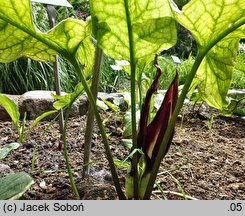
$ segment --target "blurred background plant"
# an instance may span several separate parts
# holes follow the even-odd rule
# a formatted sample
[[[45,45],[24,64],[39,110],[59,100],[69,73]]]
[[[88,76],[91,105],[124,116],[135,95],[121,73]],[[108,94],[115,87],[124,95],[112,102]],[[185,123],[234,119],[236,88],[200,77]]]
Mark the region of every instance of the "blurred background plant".
[[[240,43],[240,48],[238,54],[236,64],[234,70],[233,77],[231,85],[231,88],[238,89],[244,89],[245,87],[245,43]]]
[[[0,64],[0,71],[1,69],[0,78],[1,82],[0,83],[0,92],[10,94],[22,94],[27,91],[34,90],[54,90],[54,86],[53,69],[52,64],[48,62],[39,62],[24,58],[17,59],[18,60],[8,64]],[[77,78],[71,66],[64,59],[60,58],[59,61],[60,65],[60,69],[61,85],[63,91],[68,92],[72,92],[77,82]]]

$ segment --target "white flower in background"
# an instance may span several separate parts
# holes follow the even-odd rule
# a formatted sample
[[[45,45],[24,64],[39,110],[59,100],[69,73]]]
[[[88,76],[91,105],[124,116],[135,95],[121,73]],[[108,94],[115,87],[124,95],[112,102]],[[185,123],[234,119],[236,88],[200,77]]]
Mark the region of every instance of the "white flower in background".
[[[122,67],[120,66],[127,66],[131,64],[127,61],[125,60],[115,60],[115,65],[110,65],[110,66],[112,69],[117,71],[122,70]]]

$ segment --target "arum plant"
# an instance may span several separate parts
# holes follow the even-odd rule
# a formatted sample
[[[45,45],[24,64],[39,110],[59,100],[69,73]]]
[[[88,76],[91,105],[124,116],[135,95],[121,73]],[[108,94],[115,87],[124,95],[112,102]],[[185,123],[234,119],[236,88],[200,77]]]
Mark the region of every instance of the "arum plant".
[[[118,0],[116,3],[109,0],[90,0],[90,9],[93,27],[93,33],[98,42],[98,46],[102,49],[104,53],[114,59],[121,60],[127,60],[130,64],[130,70],[129,68],[131,79],[130,87],[131,99],[131,115],[133,152],[137,147],[136,97],[137,87],[136,81],[141,81],[137,78],[141,77],[143,67],[142,67],[151,55],[160,51],[171,47],[176,43],[177,37],[175,23],[171,9],[167,0],[160,1],[156,0],[151,1],[145,0],[141,1],[137,0]],[[133,159],[132,167],[134,174],[134,182],[138,181],[138,173],[137,169],[138,159],[134,154]],[[138,199],[138,188],[136,183],[134,185],[134,193],[135,199]],[[164,35],[163,37],[158,35]]]
[[[239,41],[241,38],[245,38],[245,2],[240,0],[235,1],[231,3],[230,1],[224,1],[219,5],[215,5],[216,1],[211,0],[207,1],[199,0],[189,2],[180,12],[176,7],[171,0],[173,9],[175,13],[176,20],[185,27],[193,34],[198,46],[198,52],[193,66],[186,80],[180,96],[178,100],[164,137],[161,143],[167,143],[170,137],[179,113],[183,105],[185,98],[192,83],[197,87],[202,99],[210,105],[221,110],[225,108],[228,104],[226,97],[231,80],[231,76],[235,62]],[[159,149],[159,153],[154,161],[153,170],[146,189],[144,199],[149,199],[152,191],[153,187],[162,158],[167,147],[166,145],[162,145]],[[229,10],[237,11],[230,16]],[[195,12],[198,7],[198,13]]]
[[[245,37],[245,0],[224,0],[218,3],[214,0],[191,0],[180,12],[171,0],[90,0],[90,6],[91,20],[83,21],[69,18],[63,21],[48,32],[40,32],[34,27],[31,16],[30,0],[6,0],[0,2],[0,62],[7,63],[23,56],[40,61],[54,61],[54,55],[58,54],[70,61],[80,78],[83,88],[87,95],[100,130],[115,187],[120,199],[126,199],[120,184],[104,126],[96,106],[96,100],[92,95],[88,81],[93,67],[94,53],[94,47],[91,41],[92,32],[96,40],[98,47],[106,54],[114,59],[128,61],[131,65],[129,71],[131,78],[131,107],[133,155],[132,165],[127,178],[126,187],[128,198],[149,200],[161,161],[168,149],[173,135],[174,126],[179,112],[193,80],[195,80],[192,85],[197,88],[203,100],[210,105],[222,110],[227,106],[226,95],[230,84],[232,72],[240,39]],[[175,24],[176,20],[193,34],[198,46],[198,53],[194,64],[187,78],[181,93],[176,103],[177,75],[169,89],[162,106],[151,124],[147,125],[148,117],[148,102],[157,87],[160,70],[155,60],[158,74],[146,96],[145,104],[143,104],[139,132],[137,132],[136,112],[137,106],[137,93],[142,92],[139,83],[145,65],[149,58],[154,54],[170,48],[176,43],[177,37]],[[76,190],[69,164],[68,153],[66,149],[64,153],[71,183],[75,194],[79,196]],[[159,123],[160,119],[164,122]]]
[[[126,184],[126,188],[129,198],[140,199],[138,198],[149,199],[151,194],[160,164],[169,147],[169,143],[173,135],[173,131],[176,120],[189,89],[192,83],[192,88],[197,88],[203,100],[212,106],[221,110],[227,106],[226,95],[230,85],[232,70],[236,56],[239,39],[244,38],[245,24],[245,2],[241,0],[230,1],[226,0],[219,4],[214,0],[192,0],[180,11],[176,6],[173,1],[121,0],[114,2],[107,0],[90,0],[91,13],[93,24],[93,32],[98,42],[98,46],[109,56],[115,59],[129,61],[130,65],[131,85],[131,102],[132,136],[133,145],[132,150],[133,156],[132,165],[130,169]],[[161,139],[160,147],[144,143],[143,147],[137,140],[136,115],[136,100],[137,80],[139,83],[144,63],[145,63],[151,54],[167,49],[174,45],[176,41],[176,30],[174,24],[174,19],[191,32],[197,42],[199,51],[194,64],[187,78],[183,89],[174,109],[172,116],[168,121],[164,135]],[[150,162],[152,168],[150,173],[150,177],[143,178],[147,157]],[[153,155],[147,151],[158,151],[157,155]],[[144,184],[145,188],[141,191],[139,184]],[[141,152],[144,156],[139,156],[136,152]],[[144,149],[143,154],[138,147]],[[231,9],[234,13],[230,14]],[[151,142],[150,137],[147,141]],[[158,137],[155,133],[153,136]]]

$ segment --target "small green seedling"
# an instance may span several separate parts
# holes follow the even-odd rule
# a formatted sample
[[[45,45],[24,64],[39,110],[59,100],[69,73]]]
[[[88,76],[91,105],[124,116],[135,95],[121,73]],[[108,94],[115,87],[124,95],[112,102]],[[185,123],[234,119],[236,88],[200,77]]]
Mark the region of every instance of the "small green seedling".
[[[20,114],[18,106],[10,99],[5,95],[1,94],[0,95],[0,105],[2,105],[9,115],[12,121],[15,126],[19,136],[19,140],[22,145],[26,140],[33,129],[41,120],[50,115],[57,112],[57,110],[54,110],[46,112],[39,116],[33,121],[28,129],[26,129],[26,112],[21,122],[20,118]]]

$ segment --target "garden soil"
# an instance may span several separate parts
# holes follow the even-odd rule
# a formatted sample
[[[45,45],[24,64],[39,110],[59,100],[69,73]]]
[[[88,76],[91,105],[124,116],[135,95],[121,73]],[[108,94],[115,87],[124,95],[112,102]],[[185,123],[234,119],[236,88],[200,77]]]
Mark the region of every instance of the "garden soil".
[[[168,153],[162,162],[156,184],[153,191],[151,199],[189,199],[210,200],[245,199],[245,119],[236,116],[230,117],[221,116],[214,112],[214,117],[212,121],[210,110],[203,112],[194,112],[187,109],[180,115],[176,126],[175,135],[172,144]],[[7,165],[15,172],[24,171],[30,173],[35,181],[31,188],[24,195],[24,199],[37,200],[76,199],[71,190],[68,175],[65,169],[65,162],[62,151],[58,151],[59,139],[59,127],[57,123],[52,126],[43,137],[42,134],[47,126],[51,122],[43,121],[34,129],[27,141],[16,150],[10,153],[5,159],[0,161],[1,164]],[[86,116],[75,118],[70,118],[68,125],[68,147],[70,162],[73,169],[74,178],[80,194],[81,199],[100,200],[114,200],[118,198],[114,188],[103,145],[99,131],[96,124],[93,131],[91,174],[89,178],[82,179],[84,139],[86,120]],[[129,153],[129,149],[124,146],[122,141],[123,125],[123,115],[112,112],[101,113],[103,119],[105,120],[106,130],[109,136],[110,144],[114,157],[120,160],[124,160]],[[12,122],[4,122],[0,121],[0,146],[19,140]],[[117,168],[122,187],[124,184],[124,177],[127,171],[126,168],[119,167]]]

